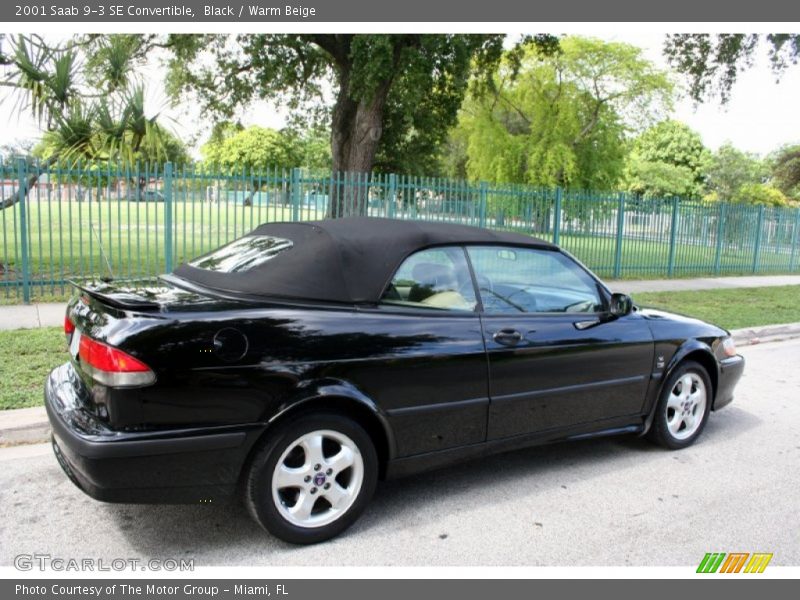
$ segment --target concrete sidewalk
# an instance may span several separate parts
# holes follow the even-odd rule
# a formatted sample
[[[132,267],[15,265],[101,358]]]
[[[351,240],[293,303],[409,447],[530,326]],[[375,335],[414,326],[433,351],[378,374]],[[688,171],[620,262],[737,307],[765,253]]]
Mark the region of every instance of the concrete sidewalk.
[[[606,280],[605,282],[612,291],[632,294],[644,292],[662,292],[722,289],[741,288],[768,287],[794,285],[800,285],[800,275],[775,275],[773,276],[753,276],[719,277],[684,279],[638,280]]]
[[[0,330],[21,329],[56,326],[63,326],[66,306],[64,303],[44,303],[40,304],[0,306]]]
[[[775,276],[755,276],[651,280],[607,280],[606,283],[612,291],[634,294],[644,292],[702,290],[800,285],[800,275],[777,275]],[[43,303],[26,305],[0,306],[0,330],[20,329],[55,326],[62,326],[65,312],[65,303]]]

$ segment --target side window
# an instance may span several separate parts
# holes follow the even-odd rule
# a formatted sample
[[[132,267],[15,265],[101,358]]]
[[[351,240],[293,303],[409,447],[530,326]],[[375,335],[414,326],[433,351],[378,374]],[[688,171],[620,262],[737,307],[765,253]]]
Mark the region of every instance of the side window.
[[[438,310],[474,311],[477,303],[469,270],[463,249],[459,247],[444,247],[424,250],[409,256],[399,268],[382,296],[381,303],[386,304]]]
[[[475,246],[468,249],[480,292],[481,299],[485,312],[491,314],[514,313],[567,313],[574,312],[593,313],[603,310],[602,301],[595,281],[571,259],[557,251],[495,246]]]

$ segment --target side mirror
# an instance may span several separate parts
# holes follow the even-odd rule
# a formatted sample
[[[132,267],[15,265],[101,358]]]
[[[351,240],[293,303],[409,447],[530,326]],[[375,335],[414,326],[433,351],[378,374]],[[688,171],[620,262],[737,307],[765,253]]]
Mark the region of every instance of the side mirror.
[[[610,302],[610,314],[614,316],[624,316],[630,314],[633,309],[633,301],[631,297],[625,294],[619,293],[613,293]]]

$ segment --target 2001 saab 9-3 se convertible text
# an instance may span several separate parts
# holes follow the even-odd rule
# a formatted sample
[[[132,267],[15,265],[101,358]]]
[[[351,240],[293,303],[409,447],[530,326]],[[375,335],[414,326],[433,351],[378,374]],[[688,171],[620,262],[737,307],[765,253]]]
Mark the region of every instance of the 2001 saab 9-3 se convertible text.
[[[312,222],[266,224],[234,242],[183,265],[154,284],[138,286],[104,282],[82,283],[68,306],[65,325],[72,360],[50,374],[45,391],[55,453],[68,476],[91,497],[111,502],[217,502],[241,493],[252,516],[271,533],[290,542],[309,543],[331,538],[355,521],[370,499],[378,479],[439,467],[469,457],[552,441],[625,433],[645,434],[670,449],[689,447],[702,432],[710,411],[728,404],[745,365],[725,330],[697,320],[633,306],[630,297],[612,292],[576,260],[552,244],[523,235],[455,225],[360,218]]]

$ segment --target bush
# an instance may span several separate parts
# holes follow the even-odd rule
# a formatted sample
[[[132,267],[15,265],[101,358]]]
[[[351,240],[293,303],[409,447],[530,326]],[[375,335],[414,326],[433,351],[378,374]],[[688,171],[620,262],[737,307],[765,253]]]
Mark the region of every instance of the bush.
[[[749,183],[741,186],[732,198],[734,202],[753,204],[759,204],[769,206],[783,207],[788,206],[788,201],[785,195],[778,189],[768,184],[756,183]]]

